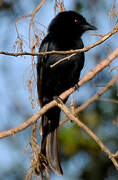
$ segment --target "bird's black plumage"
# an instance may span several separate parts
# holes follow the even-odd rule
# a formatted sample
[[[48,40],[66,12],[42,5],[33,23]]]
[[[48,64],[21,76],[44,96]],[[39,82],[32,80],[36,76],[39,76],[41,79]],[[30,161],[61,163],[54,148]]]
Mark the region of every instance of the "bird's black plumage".
[[[78,82],[80,74],[84,64],[84,53],[80,53],[67,60],[62,62],[52,68],[49,66],[69,55],[62,55],[52,54],[38,57],[37,70],[37,87],[39,100],[41,107],[53,100],[54,97],[59,95],[66,90],[73,86]],[[83,16],[73,11],[65,11],[60,13],[53,19],[48,28],[48,34],[43,40],[40,47],[40,52],[56,50],[58,51],[63,50],[63,51],[67,50],[78,49],[83,48],[83,43],[81,39],[81,35],[88,30],[95,30],[96,28],[88,23]],[[58,154],[57,134],[57,130],[59,122],[60,109],[58,107],[54,107],[47,112],[42,118],[41,122],[42,126],[42,135],[41,152],[46,158],[52,170],[61,175],[63,173],[60,164]]]

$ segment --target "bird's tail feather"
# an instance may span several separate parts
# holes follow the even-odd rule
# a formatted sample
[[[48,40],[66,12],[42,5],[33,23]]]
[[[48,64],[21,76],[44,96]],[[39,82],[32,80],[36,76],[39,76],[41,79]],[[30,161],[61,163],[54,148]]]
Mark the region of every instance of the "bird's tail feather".
[[[45,155],[51,169],[59,175],[62,175],[63,173],[60,163],[59,159],[58,146],[58,135],[57,135],[59,120],[59,112],[60,114],[59,108],[58,110],[56,106],[55,108],[54,108],[50,110],[44,115],[43,114],[42,121],[42,129],[43,135],[41,147],[41,153]]]

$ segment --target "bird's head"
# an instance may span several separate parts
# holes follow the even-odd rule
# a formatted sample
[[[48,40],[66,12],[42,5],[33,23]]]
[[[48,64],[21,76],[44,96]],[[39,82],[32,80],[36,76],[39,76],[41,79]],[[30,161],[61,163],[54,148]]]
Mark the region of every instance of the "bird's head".
[[[54,33],[58,35],[61,34],[65,36],[66,35],[77,36],[81,36],[85,31],[92,30],[96,30],[97,28],[88,23],[85,18],[81,15],[73,11],[63,11],[65,12],[60,12],[51,22],[48,29],[48,32]]]

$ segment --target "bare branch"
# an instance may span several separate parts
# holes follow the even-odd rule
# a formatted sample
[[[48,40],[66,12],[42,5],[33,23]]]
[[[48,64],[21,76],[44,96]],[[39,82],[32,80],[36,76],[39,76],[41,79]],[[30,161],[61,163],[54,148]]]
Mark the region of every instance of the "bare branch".
[[[99,138],[99,137],[94,134],[91,130],[92,129],[90,129],[82,122],[70,112],[69,108],[61,102],[60,104],[58,101],[58,107],[65,113],[67,117],[73,121],[82,129],[91,137],[92,137],[93,140],[98,144],[102,151],[103,151],[107,154],[108,158],[112,161],[117,170],[118,170],[118,165],[117,161],[114,156],[109,150],[103,143]]]
[[[101,96],[112,87],[113,87],[113,86],[116,82],[118,79],[118,73],[116,76],[111,79],[113,80],[110,80],[106,86],[92,97],[93,98],[87,99],[89,100],[77,108],[75,110],[76,115],[77,114],[81,112],[85,109],[91,104],[97,100],[99,100],[100,96]],[[60,122],[60,126],[62,126],[65,122],[69,121],[68,120],[67,116],[65,119]],[[116,101],[111,101],[117,103],[118,103],[118,101],[114,100]]]
[[[50,66],[53,67],[58,64],[65,60],[70,60],[72,56],[73,56],[81,52],[86,52],[92,48],[98,45],[99,45],[109,38],[111,36],[117,32],[118,30],[118,24],[116,24],[112,30],[112,31],[104,35],[96,42],[90,45],[85,47],[82,49],[75,50],[71,50],[71,53],[73,53],[69,56],[62,59],[61,59],[57,62]]]
[[[57,105],[56,101],[54,100],[52,101],[43,107],[40,111],[40,112],[34,115],[25,122],[19,126],[15,128],[13,128],[9,130],[4,131],[0,131],[0,138],[2,138],[13,135],[18,132],[22,131],[23,130],[29,126],[33,123],[37,121],[45,112],[56,105]],[[111,63],[118,55],[118,48],[116,48],[110,55],[95,67],[91,70],[78,82],[78,86],[81,86],[82,85],[93,78],[95,75],[101,71]],[[73,87],[69,89],[60,95],[60,97],[62,100],[66,99],[69,95],[73,93],[76,89],[77,88]]]
[[[118,104],[118,100],[114,99],[109,98],[111,99],[107,98],[101,98],[97,100],[101,101],[114,103],[117,104]]]
[[[0,54],[8,55],[13,56],[17,56],[15,57],[24,55],[37,56],[42,56],[52,54],[71,54],[71,55],[75,53],[75,54],[83,52],[85,52],[96,46],[101,44],[102,43],[117,32],[118,32],[118,28],[116,24],[115,27],[108,33],[104,35],[104,36],[94,43],[92,43],[92,44],[81,49],[72,50],[66,51],[55,51],[43,52],[33,53],[27,52],[13,53],[2,51],[0,51]],[[55,65],[54,63],[51,67]],[[67,59],[70,57],[66,57]]]
[[[29,25],[29,48],[30,46],[30,32],[31,26],[34,22],[34,18],[36,14],[44,4],[46,1],[47,0],[42,0],[38,6],[33,10],[31,14],[25,15],[17,19],[15,23],[16,32],[18,37],[19,42],[22,42],[20,35],[18,31],[17,25],[19,21],[23,20],[23,19],[31,17],[31,19]]]

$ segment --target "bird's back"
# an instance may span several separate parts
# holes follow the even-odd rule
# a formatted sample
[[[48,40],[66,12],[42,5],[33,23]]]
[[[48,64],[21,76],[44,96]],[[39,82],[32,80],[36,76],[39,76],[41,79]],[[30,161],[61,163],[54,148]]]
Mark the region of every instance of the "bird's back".
[[[58,61],[63,58],[69,56],[69,54],[64,55],[58,54],[53,54],[47,55],[42,58],[42,56],[39,56],[38,61],[37,69],[41,72],[42,71],[42,75],[40,72],[40,76],[38,76],[38,82],[42,82],[41,86],[43,95],[42,93],[43,102],[46,101],[46,102],[42,104],[46,104],[48,99],[49,99],[50,102],[54,96],[58,96],[63,92],[76,84],[79,78],[81,69],[83,68],[84,62],[84,53],[81,53],[74,56],[70,59],[65,60],[62,62],[61,62],[53,67],[50,67],[50,66]],[[63,40],[55,40],[49,33],[45,38],[42,43],[39,51],[50,51],[57,50],[55,51],[63,50],[67,50],[78,49],[83,48],[83,43],[81,39],[71,41],[64,44],[63,44]]]

